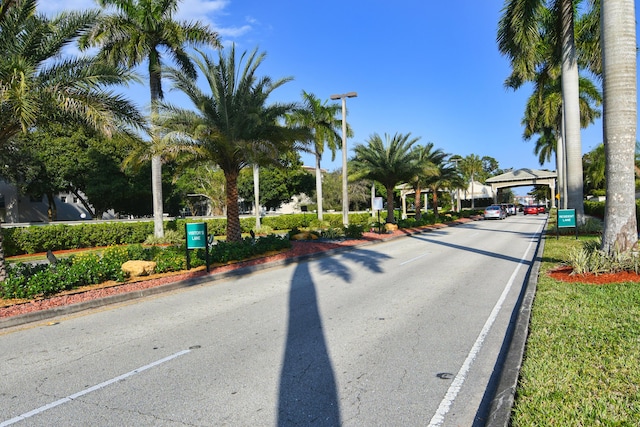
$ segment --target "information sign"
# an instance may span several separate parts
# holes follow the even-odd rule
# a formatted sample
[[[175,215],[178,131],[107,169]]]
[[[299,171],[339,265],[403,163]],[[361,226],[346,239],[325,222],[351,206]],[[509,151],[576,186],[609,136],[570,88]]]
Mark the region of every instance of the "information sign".
[[[206,224],[204,223],[186,223],[186,237],[187,249],[199,249],[207,247]]]
[[[372,209],[375,211],[379,211],[383,209],[383,197],[374,197],[372,203]]]
[[[558,228],[576,227],[576,220],[575,209],[559,209],[558,211],[557,224]]]

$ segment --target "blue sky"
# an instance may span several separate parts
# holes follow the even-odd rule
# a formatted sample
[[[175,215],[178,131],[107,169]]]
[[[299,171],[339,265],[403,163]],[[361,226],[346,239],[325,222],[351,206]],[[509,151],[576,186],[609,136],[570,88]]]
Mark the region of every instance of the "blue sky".
[[[447,1],[403,0],[395,2],[378,0],[334,0],[312,1],[290,0],[183,0],[177,18],[207,22],[219,32],[225,45],[235,43],[237,51],[251,50],[257,47],[268,54],[259,71],[273,78],[294,77],[292,81],[273,92],[272,101],[299,101],[302,89],[328,101],[330,95],[356,91],[359,97],[347,99],[348,121],[356,134],[347,142],[350,150],[357,143],[364,143],[374,133],[382,134],[410,133],[424,144],[430,142],[450,154],[490,156],[498,160],[501,168],[540,168],[534,149],[534,141],[523,141],[521,119],[530,91],[527,87],[516,92],[505,89],[503,83],[509,72],[508,62],[497,50],[496,31],[503,0],[455,0]],[[40,1],[39,10],[49,14],[64,9],[81,9],[95,7],[93,0]],[[589,151],[602,142],[601,121],[582,131],[583,152]],[[126,93],[143,107],[148,105],[148,90],[144,87],[133,87]],[[328,153],[323,158],[322,167],[332,171],[341,167],[341,155],[339,151],[334,162]],[[178,93],[166,92],[168,101],[182,103]],[[303,156],[304,163],[313,165],[312,158]],[[542,168],[555,169],[555,164],[546,163]]]

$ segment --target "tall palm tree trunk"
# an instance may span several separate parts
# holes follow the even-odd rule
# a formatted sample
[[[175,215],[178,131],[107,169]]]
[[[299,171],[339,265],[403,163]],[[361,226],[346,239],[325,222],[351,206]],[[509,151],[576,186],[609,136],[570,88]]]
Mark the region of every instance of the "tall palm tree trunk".
[[[432,208],[434,212],[434,215],[435,221],[438,221],[439,217],[438,210],[438,199],[437,190],[434,190],[432,193]]]
[[[153,206],[154,228],[154,236],[160,238],[164,237],[163,224],[163,213],[162,190],[162,161],[160,156],[154,155],[151,162],[152,180],[152,194]]]
[[[238,199],[238,189],[237,184],[239,172],[235,170],[231,171],[225,171],[226,189],[227,219],[227,229],[226,240],[229,242],[236,242],[242,240],[239,214]]]
[[[603,0],[601,6],[603,63],[603,87],[604,91],[603,116],[604,141],[606,160],[606,193],[605,218],[602,245],[602,249],[608,252],[632,250],[638,239],[637,232],[634,177],[636,137],[637,105],[635,8],[633,0]]]
[[[254,163],[253,166],[253,171],[254,193],[255,219],[255,227],[256,231],[260,230],[261,226],[260,216],[259,185],[259,166]]]
[[[159,110],[158,103],[161,97],[160,87],[161,83],[160,66],[159,61],[149,60],[151,107],[150,106],[151,120],[151,140],[153,152],[151,162],[152,197],[154,224],[154,237],[160,238],[164,237],[163,214],[162,168],[162,160],[161,153],[157,152],[158,142],[157,138],[159,137],[158,133],[157,122],[159,114]]]
[[[556,169],[557,171],[558,193],[561,199],[558,208],[567,209],[566,175],[566,165],[565,156],[564,139],[561,135],[557,140],[556,155]]]
[[[415,209],[415,218],[418,222],[421,218],[422,203],[421,196],[422,190],[420,185],[417,185],[415,189],[415,203],[414,201]]]
[[[317,208],[318,220],[323,221],[323,203],[322,182],[321,161],[321,157],[317,152],[315,155],[316,164],[315,167],[316,189],[316,200]]]
[[[566,172],[567,200],[569,208],[575,209],[578,223],[582,224],[584,220],[583,185],[582,158],[580,127],[579,88],[579,77],[574,34],[574,12],[572,0],[561,0],[562,40],[562,73],[561,78],[562,84],[563,109],[565,125],[564,134],[566,162],[567,168]]]
[[[393,191],[394,187],[390,187],[386,187],[387,198],[387,214],[386,223],[395,223],[394,210],[394,200]]]

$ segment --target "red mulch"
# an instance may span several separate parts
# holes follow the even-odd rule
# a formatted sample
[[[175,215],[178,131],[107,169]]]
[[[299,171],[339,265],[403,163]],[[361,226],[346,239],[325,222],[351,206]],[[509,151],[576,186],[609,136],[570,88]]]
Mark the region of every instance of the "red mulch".
[[[616,283],[633,282],[640,283],[640,275],[630,272],[624,272],[600,274],[572,274],[573,270],[571,266],[565,266],[550,270],[547,274],[554,279],[557,280],[570,283],[582,283],[599,285]]]

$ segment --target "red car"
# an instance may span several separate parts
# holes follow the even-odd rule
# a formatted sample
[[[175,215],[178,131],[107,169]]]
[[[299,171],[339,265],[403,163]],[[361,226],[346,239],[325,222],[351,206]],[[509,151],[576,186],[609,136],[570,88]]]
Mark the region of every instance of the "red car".
[[[540,213],[539,207],[536,205],[527,205],[529,206],[524,206],[523,210],[523,214],[526,215],[534,215],[532,214],[538,215],[538,213]],[[543,211],[541,212],[544,212],[544,208],[543,206]]]

